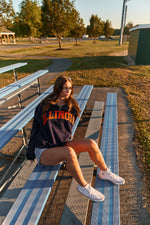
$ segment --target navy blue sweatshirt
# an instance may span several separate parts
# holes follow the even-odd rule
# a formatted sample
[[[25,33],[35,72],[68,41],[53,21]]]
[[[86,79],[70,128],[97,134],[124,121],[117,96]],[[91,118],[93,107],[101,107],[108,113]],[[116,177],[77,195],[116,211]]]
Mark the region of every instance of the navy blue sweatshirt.
[[[48,148],[62,146],[71,139],[71,134],[72,128],[77,116],[76,110],[73,107],[69,113],[68,110],[68,106],[66,105],[61,106],[63,107],[59,107],[57,104],[53,105],[43,114],[40,104],[36,107],[32,128],[31,133],[31,137],[29,143],[29,145],[27,151],[27,159],[30,160],[34,160],[35,156],[34,151],[36,147],[39,148]]]

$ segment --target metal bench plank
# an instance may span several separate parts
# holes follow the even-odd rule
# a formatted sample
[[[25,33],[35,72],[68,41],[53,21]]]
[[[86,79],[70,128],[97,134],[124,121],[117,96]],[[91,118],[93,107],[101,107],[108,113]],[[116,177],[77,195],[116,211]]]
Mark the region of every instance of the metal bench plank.
[[[100,148],[101,150],[107,165],[109,166],[110,165],[113,172],[117,174],[119,173],[118,152],[118,130],[117,109],[117,94],[115,93],[108,93],[106,101],[105,112],[103,128]],[[119,186],[115,185],[108,181],[106,181],[100,180],[97,176],[96,181],[95,188],[101,192],[106,196],[105,201],[99,203],[93,202],[92,214],[91,219],[91,225],[98,225],[96,224],[103,225],[119,225],[120,223],[120,207],[119,190]],[[97,175],[98,177],[99,170],[98,168]]]
[[[22,110],[18,113],[11,119],[5,124],[0,128],[0,138],[1,136],[0,145],[0,149],[2,149],[14,136],[16,134],[33,118],[35,109],[38,104],[39,104],[41,100],[52,92],[53,88],[53,86],[52,86],[43,93],[27,106]]]
[[[71,225],[75,225],[86,224],[86,220],[89,202],[89,199],[82,195],[77,191],[77,182],[73,179],[71,184],[66,202],[60,223],[60,225],[68,224]],[[101,125],[102,117],[103,112],[104,102],[102,102],[96,101],[94,105],[90,119],[86,133],[85,138],[87,139],[91,139],[95,140],[98,145],[100,129]],[[88,153],[81,153],[79,157],[79,163],[82,171],[85,178],[88,183],[91,183],[93,176],[94,164],[92,160],[90,158]]]
[[[40,70],[38,71],[37,71],[34,73],[19,80],[10,84],[9,85],[4,87],[0,89],[0,99],[4,100],[2,98],[18,89],[31,82],[37,78],[47,73],[49,71],[47,70]]]
[[[38,83],[37,82],[36,80],[35,80],[31,82],[18,89],[14,91],[12,91],[14,92],[7,95],[7,96],[2,98],[1,100],[0,98],[0,105],[4,104],[6,102],[12,98],[16,96],[28,88]],[[8,109],[13,108],[13,106],[8,106]]]
[[[81,110],[81,115],[82,115],[88,100],[90,95],[91,95],[91,94],[93,87],[92,85],[84,85],[81,91],[77,97],[76,99]],[[78,116],[74,124],[72,131],[72,135],[74,135],[76,129],[80,120],[80,116],[79,118]]]
[[[13,222],[12,224],[19,224],[17,225],[24,224],[28,224],[29,219],[31,222],[33,217],[36,221],[38,218],[38,209],[34,207],[39,203],[38,207],[39,209],[39,205],[44,204],[45,204],[51,190],[51,188],[54,182],[54,179],[56,179],[60,165],[58,165],[54,167],[48,167],[40,166],[37,172],[37,168],[36,166],[33,172],[35,174],[34,178],[31,173],[31,175],[17,199],[22,199],[22,203],[21,201],[17,201],[14,213]],[[25,194],[23,200],[21,196],[22,191],[24,194],[24,190],[26,194]],[[54,177],[52,171],[56,172]],[[36,215],[36,217],[34,213],[32,216],[33,211],[35,211]],[[30,223],[33,224],[35,223]]]
[[[27,181],[24,187],[17,198],[14,204],[10,210],[7,216],[2,224],[4,225],[9,224],[15,225],[20,225],[20,220],[22,225],[23,224],[37,224],[47,200],[54,182],[57,176],[61,163],[58,165],[45,167],[47,166],[41,166],[37,165],[33,171],[31,175]],[[94,86],[90,85],[89,86],[85,85],[82,89],[77,99],[78,104],[81,109],[81,113],[83,113],[84,108],[86,104],[81,104],[84,103],[82,102],[87,103],[89,97]],[[78,119],[77,122],[74,123],[72,135],[74,135],[76,129],[79,122],[79,121]],[[45,177],[45,171],[47,174],[48,178],[40,180],[40,177],[43,177],[43,172]],[[32,207],[30,208],[28,204],[28,199],[31,200],[32,204],[31,202]],[[38,194],[32,196],[32,192],[33,194],[35,189],[36,190]],[[24,196],[24,198],[22,198],[22,197],[22,192]],[[40,201],[41,198],[45,200]],[[34,216],[37,215],[39,216]],[[11,221],[12,223],[9,222]]]
[[[3,73],[11,70],[16,69],[23,66],[27,65],[26,61],[25,63],[18,63],[7,66],[0,68],[0,73]]]

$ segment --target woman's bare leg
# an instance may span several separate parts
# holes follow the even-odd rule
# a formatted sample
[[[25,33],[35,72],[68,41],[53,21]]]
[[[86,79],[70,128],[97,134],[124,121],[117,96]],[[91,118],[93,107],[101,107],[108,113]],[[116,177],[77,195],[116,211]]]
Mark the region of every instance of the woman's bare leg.
[[[81,140],[73,140],[67,143],[66,146],[69,146],[73,148],[77,155],[78,154],[82,152],[88,152],[92,160],[101,170],[106,171],[107,169],[107,167],[105,163],[104,159],[100,150],[97,144],[94,140],[90,139],[85,139]]]
[[[82,152],[89,152],[89,154],[94,163],[103,171],[107,170],[107,167],[104,160],[102,155],[96,142],[90,139],[85,139],[81,140],[73,140],[69,142],[63,147],[61,147],[51,148],[44,151],[41,156],[40,163],[47,166],[50,165],[55,165],[63,161],[65,161],[68,172],[70,173],[81,186],[85,186],[87,183],[83,176],[81,169],[78,162],[77,155],[75,154],[78,154]]]
[[[125,180],[121,177],[111,172],[107,167],[105,163],[104,159],[98,146],[94,140],[90,139],[84,139],[82,140],[74,140],[70,142],[67,143],[67,147],[68,146],[72,147],[77,154],[83,152],[88,152],[90,156],[93,161],[100,169],[101,170],[99,174],[99,178],[104,180],[106,179],[110,181],[115,184],[124,184],[125,182]]]
[[[50,148],[44,151],[41,156],[40,161],[41,164],[46,166],[50,165],[54,165],[58,164],[63,161],[67,162],[66,163],[66,167],[68,171],[75,179],[81,186],[85,186],[87,183],[83,176],[81,169],[78,162],[77,156],[73,148],[72,147],[64,146],[66,147],[62,147]]]

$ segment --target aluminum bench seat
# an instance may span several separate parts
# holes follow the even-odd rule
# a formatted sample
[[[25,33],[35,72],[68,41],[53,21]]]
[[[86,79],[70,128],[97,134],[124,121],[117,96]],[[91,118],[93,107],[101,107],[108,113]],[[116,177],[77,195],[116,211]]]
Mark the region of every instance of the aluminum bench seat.
[[[104,157],[106,164],[106,165],[111,167],[111,171],[115,173],[115,174],[119,174],[119,170],[118,147],[118,127],[117,100],[117,93],[108,93],[107,96],[105,108],[104,119],[102,134],[100,148]],[[101,192],[105,195],[105,199],[104,202],[96,203],[98,202],[93,202],[93,205],[91,219],[91,225],[120,225],[120,202],[119,189],[119,185],[115,185],[108,181],[100,180],[98,177],[99,170],[98,168],[95,186],[95,188]]]
[[[34,73],[21,79],[14,82],[0,89],[0,102],[3,101],[5,101],[5,98],[4,97],[10,94],[11,93],[12,93],[18,89],[22,88],[22,87],[40,77],[48,72],[48,70],[41,70],[37,71]]]
[[[12,70],[14,70],[20,67],[27,65],[26,61],[25,63],[17,63],[3,67],[0,68],[0,73],[2,73]]]
[[[39,104],[41,100],[52,92],[53,88],[52,86],[48,89],[34,100],[18,113],[11,119],[1,127],[0,128],[0,151],[18,132],[33,118],[35,109],[38,104]]]

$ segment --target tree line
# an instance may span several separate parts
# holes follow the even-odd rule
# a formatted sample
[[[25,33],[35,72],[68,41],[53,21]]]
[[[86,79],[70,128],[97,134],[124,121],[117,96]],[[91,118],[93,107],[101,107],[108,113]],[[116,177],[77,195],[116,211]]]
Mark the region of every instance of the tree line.
[[[20,5],[20,10],[16,14],[13,8],[12,0],[0,0],[0,29],[4,26],[9,29],[15,32],[16,37],[32,37],[32,40],[34,40],[34,37],[50,37],[55,36],[59,44],[59,48],[61,48],[61,43],[62,37],[74,37],[77,45],[77,39],[83,36],[83,34],[87,34],[95,40],[99,35],[103,35],[107,38],[112,35],[116,32],[112,27],[111,21],[108,20],[104,21],[96,15],[91,15],[89,22],[91,23],[85,28],[84,22],[79,13],[75,8],[74,4],[75,0],[69,1],[71,0],[42,0],[41,4],[40,6],[37,0],[23,0]],[[127,34],[130,28],[134,26],[130,22],[124,29]]]

